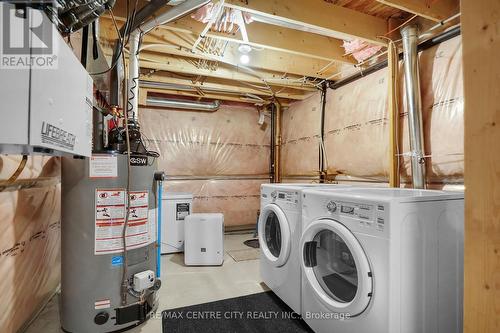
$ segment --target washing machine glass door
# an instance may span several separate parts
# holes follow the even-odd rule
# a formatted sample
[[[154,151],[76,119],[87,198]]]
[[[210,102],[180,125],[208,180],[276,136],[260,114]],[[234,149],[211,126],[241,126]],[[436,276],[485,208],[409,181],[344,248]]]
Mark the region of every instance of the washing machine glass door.
[[[301,246],[303,250],[302,265],[307,281],[314,290],[316,295],[332,312],[343,313],[352,317],[360,314],[367,308],[372,296],[372,275],[368,260],[357,238],[340,222],[330,219],[320,219],[310,224],[303,234],[301,241]]]
[[[259,240],[262,252],[267,260],[277,267],[283,266],[287,261],[289,256],[291,239],[289,224],[283,211],[275,204],[268,204],[263,208],[259,218],[258,226],[259,234]]]

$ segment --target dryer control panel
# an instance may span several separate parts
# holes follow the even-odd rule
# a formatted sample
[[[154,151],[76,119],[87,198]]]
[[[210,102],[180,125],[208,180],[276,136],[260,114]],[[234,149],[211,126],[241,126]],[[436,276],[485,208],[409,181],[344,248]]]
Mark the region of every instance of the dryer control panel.
[[[280,190],[276,190],[271,192],[271,196],[273,204],[274,203],[276,203],[283,207],[291,208],[295,209],[299,208],[299,203],[300,195],[298,191]]]

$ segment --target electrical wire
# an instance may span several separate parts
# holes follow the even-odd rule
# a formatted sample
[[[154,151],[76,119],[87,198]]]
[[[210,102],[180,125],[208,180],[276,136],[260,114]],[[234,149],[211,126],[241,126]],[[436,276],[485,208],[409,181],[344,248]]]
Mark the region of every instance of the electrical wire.
[[[124,50],[123,37],[122,37],[119,29],[114,15],[112,11],[112,8],[109,8],[108,10],[112,19],[113,24],[117,34],[117,38],[119,41],[119,48],[120,46],[119,52],[113,62],[109,68],[103,71],[99,72],[89,73],[89,75],[93,76],[98,75],[102,75],[107,73],[111,71],[116,67],[122,56]],[[129,30],[128,29],[127,25],[129,24],[128,19],[125,27],[125,31]]]
[[[388,36],[389,35],[395,31],[399,30],[400,28],[404,26],[417,17],[418,17],[418,15],[414,15],[412,16],[401,24],[395,28],[392,29],[384,34],[384,36]],[[378,37],[383,37],[381,36],[380,36]]]
[[[126,139],[127,155],[127,183],[126,187],[127,195],[127,206],[123,229],[122,231],[123,247],[123,266],[121,290],[121,299],[122,305],[127,305],[128,284],[128,262],[126,234],[130,215],[130,205],[131,197],[130,193],[131,177],[130,154],[130,139],[128,125],[128,117],[124,115]],[[119,32],[115,17],[111,8],[109,10],[115,28],[119,36],[120,54],[124,65],[123,69],[126,75],[126,67],[125,56],[123,51],[124,47],[123,38]],[[124,105],[127,105],[127,97],[124,93]],[[125,91],[127,91],[127,80],[124,80]]]
[[[126,236],[127,232],[130,215],[131,189],[131,165],[130,161],[131,157],[131,148],[129,126],[128,120],[130,111],[134,111],[131,100],[135,98],[135,95],[133,91],[138,84],[139,77],[134,77],[132,80],[132,86],[128,88],[128,80],[124,80],[124,91],[129,92],[129,94],[123,94],[123,105],[127,105],[124,115],[124,121],[126,142],[127,154],[127,183],[126,187],[127,195],[127,208],[122,235],[124,248],[123,255],[124,260],[121,289],[122,293],[122,305],[127,305],[127,293],[129,292],[128,267],[128,259],[127,240]],[[125,78],[127,74],[124,48],[123,37],[120,42],[121,48],[121,52],[120,52],[124,66],[123,69]],[[159,157],[158,152],[151,152],[147,151],[141,137],[140,143],[146,151],[148,156]],[[135,16],[138,2],[137,0],[132,15],[131,25],[132,27]],[[136,51],[138,56],[143,33],[139,37],[139,46]],[[116,21],[111,10],[110,12],[116,29],[117,29]],[[129,42],[130,36],[130,31],[125,30],[127,35],[127,43]],[[144,296],[142,293],[140,299],[142,302]],[[131,20],[128,18],[127,22]],[[134,150],[137,151],[138,147]]]
[[[135,94],[134,90],[138,87],[139,76],[138,76],[136,77],[131,78],[132,85],[128,90],[129,94],[127,101],[127,112],[126,117],[128,118],[129,117],[129,113],[132,112],[133,119],[135,119],[135,114],[136,110],[134,110],[134,106],[132,102],[136,97],[139,98]],[[140,51],[140,47],[142,38],[142,33],[138,36],[139,40],[136,52],[135,57],[138,57]]]
[[[127,38],[126,42],[124,42],[120,32],[118,28],[117,29],[117,24],[111,8],[107,8],[113,21],[113,23],[117,32],[118,38],[120,44],[120,48],[119,52],[109,68],[103,71],[99,72],[90,73],[88,74],[92,76],[105,74],[113,70],[117,65],[121,58],[123,50],[123,46],[127,45],[129,41],[130,35],[129,30],[131,26],[133,26],[136,17],[138,4],[138,0],[136,0],[135,6],[130,19],[130,15],[128,13],[129,9],[127,9],[127,18],[124,29],[124,34]],[[127,7],[129,6],[127,3]],[[126,2],[129,3],[129,1]]]
[[[131,22],[130,23],[127,28],[129,30],[125,30],[125,35],[127,35],[127,39],[125,43],[125,45],[128,45],[130,38],[131,32],[130,30],[134,25],[136,17],[138,4],[138,0],[136,0],[131,16],[127,16],[127,23]]]

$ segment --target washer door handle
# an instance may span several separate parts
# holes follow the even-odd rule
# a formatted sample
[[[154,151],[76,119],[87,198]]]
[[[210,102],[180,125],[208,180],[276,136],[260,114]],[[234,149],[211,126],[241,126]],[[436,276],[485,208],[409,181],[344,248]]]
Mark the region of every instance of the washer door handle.
[[[317,265],[316,252],[317,246],[317,242],[315,241],[309,241],[304,244],[303,252],[304,262],[305,267],[314,267]]]

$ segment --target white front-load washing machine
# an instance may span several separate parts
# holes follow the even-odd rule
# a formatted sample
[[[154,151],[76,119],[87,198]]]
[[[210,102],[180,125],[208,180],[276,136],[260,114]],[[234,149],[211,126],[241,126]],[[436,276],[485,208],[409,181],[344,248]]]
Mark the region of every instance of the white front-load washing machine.
[[[277,184],[262,184],[261,189],[261,206],[258,227],[259,242],[261,247],[260,262],[260,271],[263,282],[297,314],[301,313],[301,273],[298,247],[302,229],[301,220],[301,191],[306,188],[344,188],[349,186],[332,184],[290,184],[281,183]]]
[[[301,265],[303,271],[302,286],[302,315],[307,324],[317,333],[335,332],[344,333],[457,333],[462,331],[464,193],[405,189],[343,189],[334,191],[303,190],[303,233],[300,241]]]

